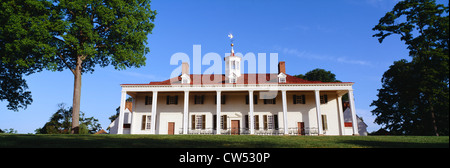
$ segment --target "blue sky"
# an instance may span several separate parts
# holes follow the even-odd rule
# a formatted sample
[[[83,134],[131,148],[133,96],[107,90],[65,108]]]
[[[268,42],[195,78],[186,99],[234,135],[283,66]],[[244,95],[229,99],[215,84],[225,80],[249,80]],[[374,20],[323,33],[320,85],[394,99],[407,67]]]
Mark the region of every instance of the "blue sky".
[[[106,129],[110,122],[108,118],[115,113],[115,109],[120,105],[120,84],[129,83],[147,83],[151,81],[159,81],[169,79],[171,72],[179,65],[170,65],[170,57],[177,52],[183,52],[189,55],[192,61],[193,44],[201,44],[201,55],[211,52],[217,53],[223,56],[230,51],[228,33],[234,33],[235,52],[248,53],[278,53],[279,61],[286,61],[286,72],[291,75],[303,74],[315,68],[321,68],[333,72],[338,80],[346,82],[354,82],[355,105],[358,113],[368,125],[368,132],[377,130],[381,127],[373,123],[375,118],[370,111],[375,108],[370,106],[371,102],[376,99],[377,89],[381,88],[381,78],[383,74],[394,61],[402,59],[409,59],[408,52],[404,43],[400,41],[398,36],[387,37],[381,45],[377,39],[371,36],[375,33],[372,29],[383,15],[392,9],[398,0],[353,0],[301,1],[248,0],[244,1],[233,0],[212,2],[205,0],[183,1],[166,0],[162,1],[153,0],[152,7],[158,11],[155,21],[155,27],[147,42],[151,52],[147,54],[146,66],[139,68],[130,68],[126,70],[118,71],[111,67],[102,68],[98,66],[93,74],[84,74],[82,78],[81,111],[85,112],[87,117],[93,116],[99,120],[102,127]],[[0,129],[13,128],[20,133],[34,133],[35,129],[42,127],[57,110],[59,103],[66,103],[66,107],[72,105],[73,88],[73,76],[70,71],[66,70],[62,72],[54,72],[44,71],[26,77],[34,102],[25,109],[18,112],[8,111],[6,107],[7,102],[0,102]],[[202,72],[210,66],[203,65]],[[448,1],[437,1],[443,3],[448,5]]]

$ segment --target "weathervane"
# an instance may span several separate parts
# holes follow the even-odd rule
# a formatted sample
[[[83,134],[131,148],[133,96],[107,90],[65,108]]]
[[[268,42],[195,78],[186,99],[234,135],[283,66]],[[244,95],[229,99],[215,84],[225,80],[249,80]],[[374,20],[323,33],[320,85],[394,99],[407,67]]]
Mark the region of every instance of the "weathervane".
[[[234,46],[233,41],[233,36],[231,33],[227,36],[230,38],[231,44],[231,55],[234,56],[234,52],[233,47]]]

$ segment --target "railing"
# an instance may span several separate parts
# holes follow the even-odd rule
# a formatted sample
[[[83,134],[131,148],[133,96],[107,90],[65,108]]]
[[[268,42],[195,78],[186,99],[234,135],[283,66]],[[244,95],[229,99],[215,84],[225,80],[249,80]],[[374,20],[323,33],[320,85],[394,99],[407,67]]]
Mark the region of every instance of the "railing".
[[[317,127],[306,127],[303,129],[298,129],[298,127],[290,127],[289,126],[287,135],[318,135],[318,131]],[[251,131],[247,128],[235,129],[237,128],[228,128],[226,129],[220,129],[220,133],[224,135],[236,135],[234,134],[243,135],[249,135]],[[284,135],[284,131],[283,127],[278,129],[264,129],[254,130],[254,134],[257,135]],[[212,128],[200,129],[195,129],[189,128],[187,134],[208,135],[216,134],[217,130]],[[179,134],[183,134],[183,130],[182,128],[179,130]]]

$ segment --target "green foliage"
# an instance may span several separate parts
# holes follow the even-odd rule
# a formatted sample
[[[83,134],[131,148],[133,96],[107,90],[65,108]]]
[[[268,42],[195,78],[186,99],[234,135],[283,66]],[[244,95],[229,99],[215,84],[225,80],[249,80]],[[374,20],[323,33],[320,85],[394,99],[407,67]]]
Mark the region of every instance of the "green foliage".
[[[66,108],[64,104],[62,103],[57,105],[59,107],[58,111],[53,114],[48,122],[41,128],[36,129],[35,132],[38,134],[68,134],[71,132],[72,120],[71,122],[72,116],[72,108]],[[98,122],[98,120],[93,117],[87,118],[84,117],[85,113],[81,112],[80,121],[80,129],[79,133],[82,134],[93,134],[101,130],[101,126]]]
[[[44,70],[61,71],[69,68],[75,75],[86,72],[93,72],[96,65],[103,67],[111,65],[120,70],[130,67],[140,67],[145,65],[146,55],[149,51],[147,45],[147,35],[153,30],[156,11],[150,10],[150,0],[136,0],[132,1],[122,0],[56,0],[52,1],[40,0],[17,0],[13,1],[1,1],[0,7],[0,101],[9,101],[8,109],[16,111],[32,103],[31,92],[27,91],[27,85],[22,75],[27,75]]]
[[[304,75],[303,74],[295,75],[294,76],[299,78],[311,81],[331,82],[341,82],[341,81],[336,79],[336,75],[329,71],[324,70],[324,69],[317,68],[308,72]],[[346,102],[349,100],[348,95],[349,94],[345,94],[342,98],[342,103]]]
[[[294,76],[296,77],[311,81],[332,82],[342,82],[338,80],[336,80],[335,76],[337,76],[330,71],[327,71],[323,69],[317,68],[308,72],[304,75],[303,74],[297,75]]]
[[[404,60],[395,62],[383,76],[383,88],[379,89],[378,100],[373,101],[372,105],[377,107],[371,112],[377,116],[376,123],[384,125],[391,133],[398,134],[429,135],[448,135],[449,89],[449,52],[448,48],[449,34],[449,9],[446,5],[436,4],[434,0],[406,0],[398,3],[393,9],[380,19],[379,24],[372,29],[379,32],[372,36],[377,37],[380,43],[388,36],[395,34],[400,35],[410,51],[409,54],[412,58],[411,62]]]
[[[35,72],[41,71],[47,64],[55,49],[51,42],[54,27],[57,27],[51,14],[49,9],[53,3],[46,1],[34,1],[18,0],[16,1],[2,1],[0,4],[0,102],[5,100],[9,102],[7,106],[9,110],[18,111],[19,108],[26,108],[32,101],[31,92],[26,91],[28,87],[25,80],[23,79],[23,75],[29,75]]]

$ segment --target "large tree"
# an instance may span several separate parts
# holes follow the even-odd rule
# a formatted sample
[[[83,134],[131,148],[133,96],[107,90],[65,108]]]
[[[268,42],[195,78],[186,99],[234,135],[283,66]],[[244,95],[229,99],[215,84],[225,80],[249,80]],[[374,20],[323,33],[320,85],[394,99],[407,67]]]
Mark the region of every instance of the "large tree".
[[[35,25],[37,30],[48,30],[30,35],[32,39],[36,39],[40,43],[28,46],[31,51],[22,53],[23,58],[18,61],[4,61],[6,65],[13,64],[17,62],[25,62],[23,67],[27,73],[30,73],[44,69],[56,71],[70,70],[74,77],[74,83],[72,125],[72,133],[78,133],[81,90],[81,78],[83,73],[89,72],[93,72],[96,65],[103,67],[111,65],[120,70],[129,67],[136,67],[145,66],[146,55],[150,49],[146,47],[147,35],[153,30],[156,11],[151,10],[149,0],[136,0],[132,1],[122,0],[63,0],[50,2],[46,1],[32,1],[20,0],[17,2],[13,2],[9,4],[18,9],[27,6],[38,7],[43,10],[37,13],[44,15],[36,21],[30,20],[19,21],[16,25],[21,27],[20,31],[27,32],[34,32],[33,27],[28,27],[27,24]],[[13,41],[18,40],[22,37],[13,35],[21,33],[20,32],[13,32],[9,40]],[[13,55],[2,55],[2,61],[15,56]],[[15,15],[13,10],[11,17],[21,17],[21,13]],[[28,58],[38,61],[27,62]],[[22,67],[17,68],[10,68],[14,70],[23,68]],[[17,74],[24,74],[18,70]],[[7,30],[10,27],[4,26]],[[22,84],[17,86],[23,86],[27,86]],[[32,67],[31,71],[28,67]]]
[[[400,36],[400,40],[404,41],[409,50],[409,54],[412,59],[410,62],[403,60],[395,62],[383,76],[383,85],[378,94],[378,100],[373,101],[371,105],[377,107],[371,112],[377,116],[376,122],[383,125],[392,132],[399,134],[439,135],[441,134],[448,135],[449,89],[449,52],[448,48],[449,34],[449,7],[441,4],[436,4],[434,0],[406,0],[397,3],[394,8],[379,20],[379,24],[374,27],[373,30],[379,32],[372,36],[379,38],[378,39],[381,44],[386,37],[394,34]]]

